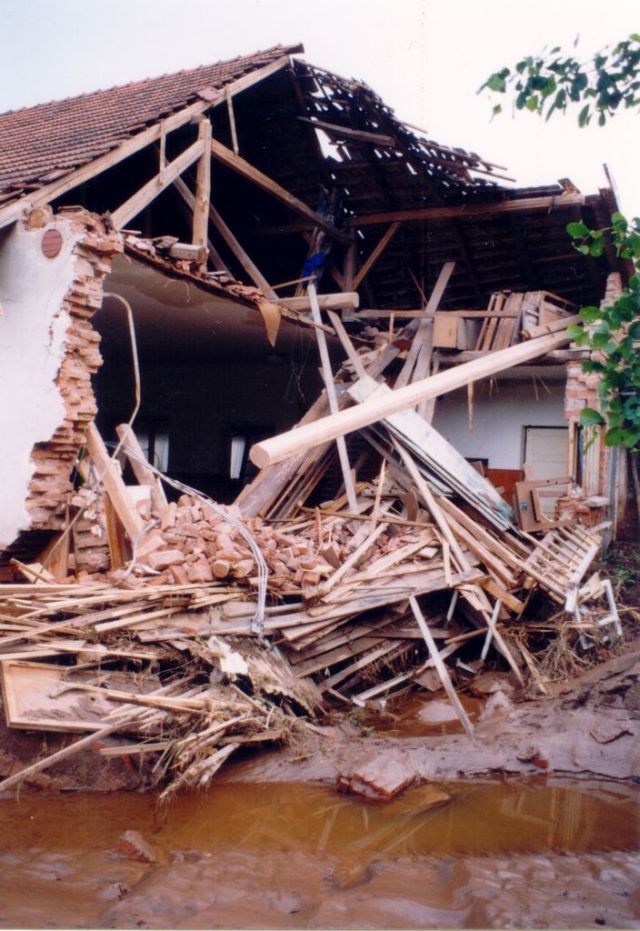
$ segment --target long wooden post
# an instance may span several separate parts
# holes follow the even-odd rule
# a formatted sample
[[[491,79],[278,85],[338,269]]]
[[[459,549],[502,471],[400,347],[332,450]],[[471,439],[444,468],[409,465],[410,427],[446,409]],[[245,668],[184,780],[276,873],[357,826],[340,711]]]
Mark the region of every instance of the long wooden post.
[[[211,158],[210,149],[212,129],[210,120],[204,116],[200,121],[199,126],[198,140],[202,142],[203,146],[202,154],[198,162],[196,180],[195,200],[193,214],[192,242],[200,247],[205,258],[202,264],[206,267],[206,256],[208,245],[208,232],[209,210],[211,183]]]
[[[337,414],[339,409],[325,334],[322,328],[322,318],[314,283],[310,282],[307,289],[313,319],[316,324],[316,335],[321,362],[323,376],[331,413]],[[359,509],[344,436],[338,436],[336,440],[345,489],[350,510],[357,514]]]
[[[552,334],[499,350],[442,372],[394,391],[384,398],[370,400],[254,445],[250,452],[251,459],[260,469],[321,444],[370,425],[398,411],[415,406],[422,399],[434,398],[543,355],[571,340],[565,331],[557,334]]]

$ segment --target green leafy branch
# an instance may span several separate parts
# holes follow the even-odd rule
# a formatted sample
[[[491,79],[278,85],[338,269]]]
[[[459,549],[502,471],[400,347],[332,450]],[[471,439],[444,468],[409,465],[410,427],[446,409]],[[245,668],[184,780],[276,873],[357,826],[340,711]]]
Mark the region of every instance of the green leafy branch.
[[[578,346],[585,346],[595,351],[595,357],[585,361],[582,366],[584,372],[599,375],[598,390],[601,401],[601,411],[586,407],[580,413],[580,423],[586,427],[606,427],[605,444],[609,446],[623,446],[637,452],[640,446],[640,220],[636,218],[630,223],[621,213],[613,213],[611,226],[605,230],[591,230],[582,222],[568,223],[567,230],[574,242],[574,248],[582,254],[594,257],[602,256],[605,246],[605,235],[609,233],[619,256],[633,262],[636,271],[629,280],[629,286],[611,305],[599,307],[591,306],[582,308],[579,312],[582,324],[569,326],[568,334]]]
[[[489,76],[478,92],[486,90],[501,94],[515,91],[515,107],[520,110],[526,109],[548,118],[556,111],[566,112],[570,105],[582,103],[578,118],[579,126],[587,126],[596,113],[601,126],[618,111],[619,107],[632,108],[640,106],[640,33],[634,33],[629,38],[595,53],[589,62],[582,63],[572,56],[562,52],[561,47],[555,47],[546,55],[528,56],[517,62],[513,69],[505,67]],[[494,115],[502,111],[501,103],[493,107]]]

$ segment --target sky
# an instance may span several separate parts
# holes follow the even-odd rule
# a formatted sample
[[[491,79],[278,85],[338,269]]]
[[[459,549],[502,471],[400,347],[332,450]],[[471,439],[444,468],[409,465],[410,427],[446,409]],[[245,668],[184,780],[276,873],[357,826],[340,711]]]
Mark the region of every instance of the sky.
[[[550,183],[568,177],[586,194],[606,185],[603,163],[607,163],[617,188],[621,209],[630,216],[640,215],[640,113],[622,112],[604,127],[577,128],[576,114],[556,115],[548,124],[533,114],[517,112],[508,104],[503,114],[492,119],[492,99],[476,92],[490,73],[525,56],[559,44],[585,60],[595,50],[640,30],[640,0],[482,0],[322,0],[316,4],[301,0],[0,0],[0,31],[4,43],[0,67],[0,112],[246,54],[278,44],[304,43],[306,60],[342,75],[365,81],[404,119],[420,127],[439,143],[465,148],[507,168],[520,186]]]

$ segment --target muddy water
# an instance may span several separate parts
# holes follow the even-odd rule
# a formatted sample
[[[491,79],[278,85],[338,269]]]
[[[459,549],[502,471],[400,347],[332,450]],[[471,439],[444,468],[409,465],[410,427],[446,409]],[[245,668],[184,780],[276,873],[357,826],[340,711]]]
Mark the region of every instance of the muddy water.
[[[386,806],[337,795],[332,787],[302,784],[217,784],[204,796],[181,796],[164,809],[146,795],[23,795],[19,800],[0,800],[0,927],[238,927],[466,927],[597,926],[638,927],[640,915],[639,895],[640,797],[637,789],[614,784],[556,782],[539,783],[459,783],[443,787],[451,799],[434,808],[432,787],[416,788]],[[115,851],[120,834],[131,829],[139,831],[155,848],[157,861],[151,864],[122,859]]]

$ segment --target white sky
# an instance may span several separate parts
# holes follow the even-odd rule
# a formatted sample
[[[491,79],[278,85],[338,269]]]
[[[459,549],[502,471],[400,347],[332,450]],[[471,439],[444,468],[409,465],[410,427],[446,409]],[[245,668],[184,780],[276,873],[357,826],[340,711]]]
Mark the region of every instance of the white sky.
[[[404,119],[427,129],[432,137],[443,144],[462,146],[507,167],[520,185],[550,183],[567,176],[587,194],[606,184],[602,164],[607,162],[617,185],[623,212],[640,215],[640,173],[638,169],[640,114],[621,113],[604,128],[577,129],[575,114],[554,117],[549,124],[528,113],[505,114],[491,121],[491,100],[475,92],[490,73],[546,46],[563,45],[569,49],[579,33],[578,55],[585,58],[596,49],[640,30],[640,3],[636,0],[461,0],[245,0],[0,0],[0,32],[4,49],[0,66],[0,112],[253,52],[277,44],[304,43],[306,60],[340,74],[364,80]]]

